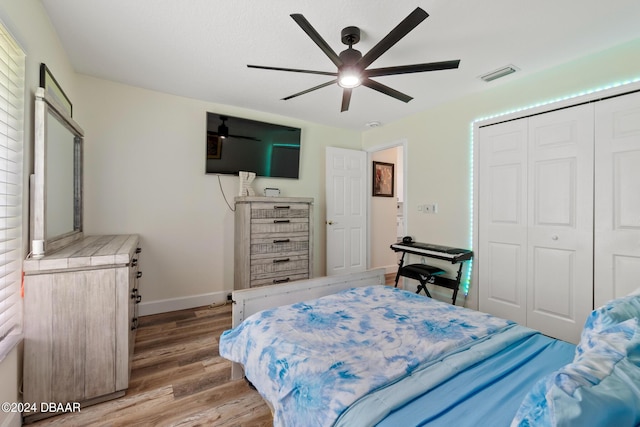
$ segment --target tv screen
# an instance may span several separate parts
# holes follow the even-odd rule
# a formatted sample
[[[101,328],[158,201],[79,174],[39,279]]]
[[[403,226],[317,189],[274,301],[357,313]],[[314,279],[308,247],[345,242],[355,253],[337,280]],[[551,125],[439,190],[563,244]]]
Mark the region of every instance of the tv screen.
[[[220,113],[207,112],[206,172],[212,174],[237,174],[241,171],[255,172],[257,176],[288,178],[298,178],[301,135],[301,129],[297,128],[235,117]]]

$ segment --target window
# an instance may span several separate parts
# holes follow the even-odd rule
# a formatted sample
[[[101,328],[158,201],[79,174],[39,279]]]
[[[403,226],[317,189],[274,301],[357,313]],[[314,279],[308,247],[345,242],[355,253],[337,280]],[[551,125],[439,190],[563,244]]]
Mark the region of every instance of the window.
[[[22,314],[20,290],[22,265],[22,184],[24,100],[25,57],[23,52],[3,26],[0,23],[0,361],[16,343],[17,333],[21,332]]]

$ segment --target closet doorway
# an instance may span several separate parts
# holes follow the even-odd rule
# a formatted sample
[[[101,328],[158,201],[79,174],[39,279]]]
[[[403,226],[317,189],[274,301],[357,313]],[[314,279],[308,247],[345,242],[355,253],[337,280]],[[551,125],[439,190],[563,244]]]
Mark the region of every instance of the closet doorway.
[[[603,91],[474,124],[474,160],[474,244],[477,262],[474,273],[475,295],[480,310],[512,320],[569,342],[578,342],[583,325],[591,310],[611,299],[625,296],[637,287],[637,278],[640,273],[640,250],[637,244],[640,227],[640,206],[637,189],[640,146],[640,85],[636,83]]]
[[[368,264],[370,268],[385,268],[387,274],[397,272],[397,255],[389,247],[406,234],[407,227],[406,194],[407,187],[406,183],[407,171],[407,140],[400,140],[367,149],[369,164],[369,232]],[[374,196],[373,177],[376,172],[373,166],[374,162],[393,165],[393,197]]]

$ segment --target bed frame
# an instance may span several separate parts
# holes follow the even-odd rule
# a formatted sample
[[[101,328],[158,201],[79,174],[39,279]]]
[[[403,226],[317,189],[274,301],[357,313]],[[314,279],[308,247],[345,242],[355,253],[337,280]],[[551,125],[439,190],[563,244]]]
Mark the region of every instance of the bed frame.
[[[338,292],[350,288],[385,284],[385,269],[381,268],[362,272],[343,275],[321,277],[282,284],[259,287],[235,291],[232,294],[233,305],[232,314],[232,328],[236,327],[245,319],[253,314],[263,310],[306,300],[313,299]],[[231,380],[241,379],[245,374],[240,364],[232,363]]]

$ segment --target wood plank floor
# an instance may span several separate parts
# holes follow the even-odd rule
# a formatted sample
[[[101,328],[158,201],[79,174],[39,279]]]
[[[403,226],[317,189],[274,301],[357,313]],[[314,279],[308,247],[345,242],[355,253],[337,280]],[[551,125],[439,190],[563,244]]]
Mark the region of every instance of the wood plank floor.
[[[231,304],[217,307],[205,307],[141,317],[137,334],[129,389],[123,397],[81,409],[79,413],[64,414],[30,424],[36,426],[216,426],[224,427],[239,426],[256,427],[272,425],[272,418],[269,408],[258,393],[249,387],[244,380],[230,382],[231,363],[218,355],[218,339],[222,331],[231,327]]]

